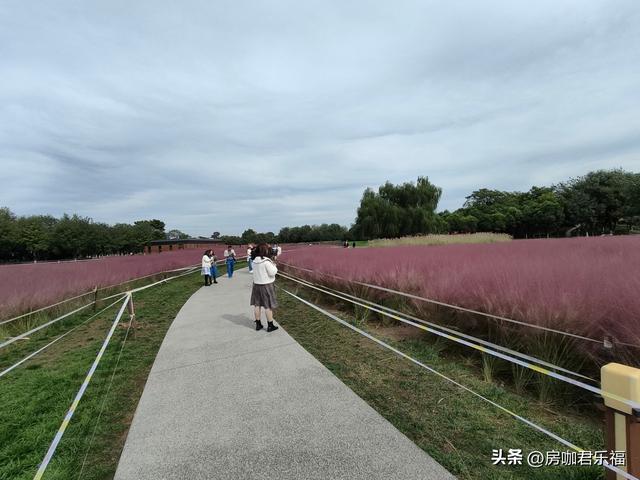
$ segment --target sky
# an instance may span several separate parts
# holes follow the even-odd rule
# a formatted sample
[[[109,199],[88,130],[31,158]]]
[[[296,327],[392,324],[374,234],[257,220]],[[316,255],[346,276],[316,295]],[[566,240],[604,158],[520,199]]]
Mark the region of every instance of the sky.
[[[154,217],[192,235],[239,234],[247,228],[277,232],[281,227],[334,222],[349,226],[354,220],[363,190],[390,181],[397,184],[426,176],[444,190],[438,210],[459,208],[472,191],[483,187],[507,190],[527,190],[533,185],[549,185],[599,169],[620,168],[640,172],[640,2],[634,0],[446,1],[197,1],[163,2],[142,0],[48,1],[3,0],[0,4],[0,203],[19,215],[76,213],[110,224]]]

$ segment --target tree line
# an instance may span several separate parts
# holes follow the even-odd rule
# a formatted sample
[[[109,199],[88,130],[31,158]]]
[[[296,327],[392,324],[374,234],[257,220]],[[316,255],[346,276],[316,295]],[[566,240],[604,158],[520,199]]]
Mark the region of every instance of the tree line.
[[[340,240],[351,238],[351,234],[348,228],[335,223],[333,224],[307,225],[281,228],[278,234],[271,232],[257,232],[252,229],[248,229],[243,232],[241,236],[235,236],[225,235],[219,236],[214,234],[211,238],[216,238],[228,244],[243,244],[254,243],[252,244],[266,243],[270,244],[275,242],[284,243],[304,243]]]
[[[483,188],[470,193],[462,207],[454,211],[436,212],[443,190],[432,184],[427,177],[397,185],[387,182],[375,190],[368,188],[364,191],[353,225],[349,228],[336,224],[307,225],[281,228],[278,234],[247,229],[239,236],[214,234],[210,237],[229,244],[315,242],[341,240],[387,238],[434,233],[452,233],[495,232],[512,234],[515,238],[550,236],[640,233],[640,174],[619,170],[598,170],[553,186],[534,186],[528,192],[505,191]],[[60,219],[47,215],[17,216],[7,208],[0,208],[0,261],[21,261],[83,258],[100,255],[140,253],[151,240],[189,238],[189,234],[176,230],[165,231],[165,222],[155,219],[109,225],[76,215],[63,215]]]
[[[17,216],[6,207],[0,209],[0,260],[7,262],[42,260],[75,259],[104,255],[141,253],[148,241],[166,238],[165,223],[158,219],[136,221],[132,224],[120,223],[113,225],[95,222],[91,218],[66,214],[59,218],[48,215]]]
[[[227,237],[238,242],[279,242],[287,243],[361,239],[392,238],[433,233],[463,233],[486,232],[506,233],[518,238],[552,236],[618,234],[640,233],[640,174],[616,169],[595,171],[552,186],[534,186],[527,192],[507,191],[482,188],[468,195],[463,206],[455,211],[436,212],[443,190],[432,184],[427,177],[418,177],[417,181],[395,185],[387,181],[376,190],[368,188],[363,193],[354,224],[349,228],[337,224],[307,225],[299,227],[283,227],[276,236],[273,232],[257,233],[249,228],[239,237]]]
[[[105,255],[117,255],[142,253],[149,242],[154,240],[177,239],[187,239],[191,236],[177,229],[165,231],[165,223],[157,219],[135,221],[133,224],[120,223],[113,225],[93,221],[92,218],[66,214],[59,218],[48,215],[17,216],[7,208],[0,208],[0,262],[13,262],[88,258]],[[308,226],[283,227],[278,234],[271,232],[259,233],[252,229],[245,230],[241,236],[225,235],[215,232],[210,238],[229,244],[268,243],[280,242],[285,243],[328,241],[345,238],[349,233],[347,228],[337,224]]]
[[[473,232],[480,231],[508,233],[517,238],[548,236],[590,235],[640,233],[640,174],[617,170],[601,170],[549,187],[532,187],[528,192],[513,192],[485,189],[477,190],[467,197],[463,207],[453,212],[444,211],[439,214],[446,223],[448,232]]]

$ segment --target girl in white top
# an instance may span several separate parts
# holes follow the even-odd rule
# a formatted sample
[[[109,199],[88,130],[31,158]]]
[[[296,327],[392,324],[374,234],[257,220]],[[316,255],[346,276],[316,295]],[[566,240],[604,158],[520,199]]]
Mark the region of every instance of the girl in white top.
[[[202,258],[202,268],[201,273],[204,277],[204,286],[208,286],[211,285],[211,268],[212,260],[210,255],[212,250],[206,250]]]
[[[261,307],[265,310],[268,323],[267,331],[271,332],[279,328],[273,324],[273,310],[278,306],[275,293],[274,282],[278,270],[274,262],[268,258],[269,252],[269,247],[264,243],[257,246],[255,252],[255,258],[253,262],[253,285],[250,304],[254,307],[254,315],[256,326],[256,330],[261,330],[263,327],[261,320]]]

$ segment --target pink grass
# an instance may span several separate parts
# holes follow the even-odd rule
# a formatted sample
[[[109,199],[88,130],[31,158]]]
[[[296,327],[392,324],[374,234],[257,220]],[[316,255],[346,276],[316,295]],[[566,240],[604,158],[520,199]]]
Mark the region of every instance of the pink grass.
[[[0,266],[0,317],[6,317],[51,304],[72,296],[80,294],[92,289],[96,286],[101,287],[117,284],[139,277],[167,270],[175,269],[198,263],[201,257],[199,250],[182,250],[159,254],[110,257],[79,262],[72,262],[8,265]]]
[[[598,237],[592,238],[520,240],[507,243],[439,246],[412,246],[353,249],[324,249],[312,248],[283,256],[283,262],[364,282],[376,284],[448,303],[592,337],[601,340],[607,334],[621,341],[640,344],[640,237]]]
[[[55,303],[70,297],[87,292],[95,287],[101,287],[113,285],[144,276],[192,265],[200,264],[205,245],[200,249],[188,249],[145,255],[107,257],[99,259],[74,262],[46,263],[10,265],[0,265],[0,318],[5,318]],[[221,260],[225,246],[216,245],[213,249],[215,253]],[[246,255],[246,246],[235,246],[238,256]],[[290,250],[298,248],[304,245],[283,245],[283,249]]]

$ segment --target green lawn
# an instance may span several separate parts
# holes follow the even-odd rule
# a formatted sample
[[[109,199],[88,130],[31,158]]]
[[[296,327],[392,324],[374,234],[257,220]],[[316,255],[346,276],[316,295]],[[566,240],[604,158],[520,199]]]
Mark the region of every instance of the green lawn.
[[[368,247],[369,245],[369,241],[365,240],[359,240],[357,241],[356,242],[356,247]]]
[[[281,306],[276,319],[296,340],[369,404],[445,467],[461,479],[489,480],[494,479],[603,479],[602,469],[595,467],[548,467],[537,469],[526,467],[493,466],[490,460],[493,449],[521,449],[525,452],[554,450],[565,451],[565,447],[468,393],[391,352],[294,299],[279,289],[278,296]],[[484,381],[476,358],[470,356],[445,354],[443,341],[434,341],[424,333],[407,326],[393,327],[379,323],[358,321],[357,326],[481,394],[586,449],[594,450],[603,448],[601,424],[597,414],[586,415],[558,405],[542,404],[534,397],[517,395],[510,387]],[[278,283],[312,302],[320,301],[321,297],[280,278]],[[353,316],[332,308],[335,315],[352,322]]]
[[[137,328],[130,331],[109,394],[105,395],[126,332],[127,314],[123,315],[123,325],[116,332],[71,422],[45,475],[44,479],[109,479],[114,474],[130,423],[155,357],[168,328],[179,310],[186,301],[201,285],[201,275],[195,273],[134,294]],[[0,379],[0,479],[32,479],[99,349],[119,307],[115,306],[108,311],[83,326],[41,354]],[[89,317],[94,311],[78,315],[46,329],[26,342],[19,342],[2,351],[0,366],[6,367]],[[105,407],[98,421],[103,399]],[[95,439],[91,440],[95,429]]]

